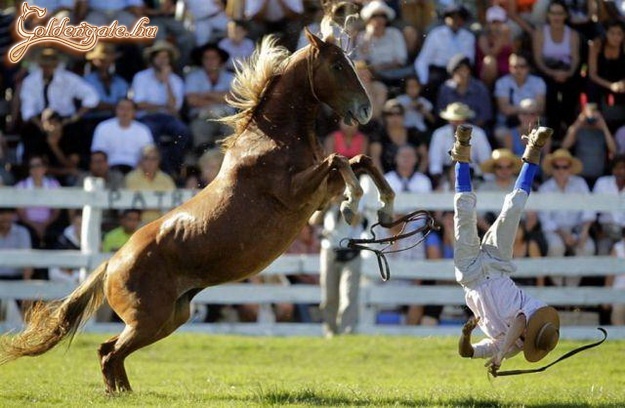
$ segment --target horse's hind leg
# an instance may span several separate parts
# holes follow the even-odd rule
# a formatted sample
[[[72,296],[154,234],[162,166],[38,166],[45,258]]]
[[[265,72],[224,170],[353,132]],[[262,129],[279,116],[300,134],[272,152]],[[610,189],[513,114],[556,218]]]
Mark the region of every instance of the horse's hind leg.
[[[368,156],[364,155],[357,155],[350,160],[350,165],[355,173],[359,173],[364,172],[370,176],[378,190],[378,196],[382,206],[378,211],[378,220],[382,226],[390,224],[393,220],[393,209],[395,193],[390,186],[387,181],[377,167],[373,163],[372,159]]]
[[[113,367],[105,366],[105,357],[109,355],[114,349],[116,343],[120,335],[117,335],[102,343],[98,349],[98,352],[101,369],[106,387],[108,393],[112,393],[116,390],[116,386],[115,381],[116,374],[113,370]]]

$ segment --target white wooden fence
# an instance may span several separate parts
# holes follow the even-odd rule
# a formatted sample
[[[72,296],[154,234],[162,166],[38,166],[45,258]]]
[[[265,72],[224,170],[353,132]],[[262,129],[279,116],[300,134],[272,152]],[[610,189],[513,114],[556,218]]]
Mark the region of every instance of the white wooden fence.
[[[99,253],[101,212],[105,209],[144,208],[169,209],[189,199],[194,193],[189,190],[177,190],[165,193],[160,192],[109,191],[102,188],[102,180],[88,178],[84,189],[66,188],[55,190],[18,190],[10,188],[0,188],[0,207],[21,207],[36,204],[59,208],[83,208],[82,251],[10,250],[0,251],[0,265],[14,266],[83,268],[86,273],[111,255]],[[364,333],[430,335],[458,334],[458,325],[430,327],[374,324],[378,310],[406,304],[461,305],[464,301],[462,290],[454,281],[452,261],[447,260],[402,262],[391,261],[392,279],[432,279],[450,282],[445,285],[429,286],[386,284],[379,279],[377,263],[374,259],[365,259],[363,271],[367,279],[360,290],[361,316],[358,331]],[[196,296],[194,302],[224,304],[259,303],[265,313],[259,323],[187,323],[182,330],[222,333],[233,333],[263,335],[322,335],[319,324],[304,324],[274,323],[266,312],[270,310],[270,303],[318,304],[320,300],[320,288],[310,285],[255,285],[234,283],[206,289]],[[600,276],[625,273],[625,261],[610,257],[576,257],[568,258],[521,259],[517,261],[518,270],[515,277],[533,277],[547,275],[576,276]],[[618,302],[625,303],[625,292],[603,287],[547,288],[528,287],[527,291],[553,305],[591,306]],[[532,194],[527,205],[527,210],[574,209],[593,209],[599,211],[625,211],[625,196],[587,195]],[[2,281],[0,285],[0,299],[55,299],[66,295],[73,290],[72,286],[42,281]],[[417,208],[432,210],[451,210],[453,205],[453,193],[434,193],[427,195],[400,194],[396,201],[396,211],[405,212]],[[265,270],[262,274],[317,274],[319,269],[318,257],[313,255],[283,255]],[[481,193],[478,200],[478,209],[499,211],[503,202],[503,195],[495,193]],[[594,327],[571,327],[563,329],[563,338],[595,338]],[[116,331],[120,324],[90,323],[86,329],[92,331]],[[611,337],[625,337],[625,328],[615,327],[609,329]],[[8,329],[0,323],[0,329]]]

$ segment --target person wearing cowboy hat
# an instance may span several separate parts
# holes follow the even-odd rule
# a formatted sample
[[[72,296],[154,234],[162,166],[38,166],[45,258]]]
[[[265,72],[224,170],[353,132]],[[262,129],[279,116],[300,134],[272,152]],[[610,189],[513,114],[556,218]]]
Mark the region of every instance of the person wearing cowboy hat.
[[[459,53],[465,54],[473,64],[475,60],[475,35],[463,27],[470,14],[463,6],[452,4],[445,9],[443,13],[444,24],[434,28],[427,35],[421,50],[414,63],[414,67],[421,83],[425,85],[424,96],[431,100],[435,99],[440,86],[448,77],[446,67],[452,57]]]
[[[100,102],[86,117],[94,120],[98,122],[105,119],[112,118],[115,114],[115,107],[120,100],[126,98],[129,90],[129,85],[127,81],[115,73],[114,66],[115,62],[119,55],[116,51],[115,44],[109,43],[99,42],[94,49],[86,54],[85,58],[94,69],[84,77],[87,82],[92,85],[97,92],[100,98]]]
[[[482,81],[472,76],[472,65],[470,60],[464,53],[460,53],[453,56],[447,65],[447,71],[450,76],[448,80],[443,83],[438,92],[436,105],[439,112],[453,102],[462,102],[471,108],[475,112],[471,122],[483,128],[493,117],[491,98],[490,92]]]
[[[448,146],[453,143],[455,130],[459,125],[467,123],[470,119],[474,118],[475,114],[466,104],[459,102],[455,102],[450,104],[440,113],[440,117],[448,121],[448,124],[436,129],[433,133],[429,151],[429,172],[433,177],[438,178],[442,175],[444,166],[452,164],[448,152]],[[475,172],[481,173],[479,164],[489,159],[492,151],[490,144],[484,130],[474,125],[473,130],[473,135],[474,147],[471,152],[471,157]]]
[[[407,64],[408,50],[404,36],[399,29],[388,25],[395,17],[395,11],[383,1],[375,0],[363,7],[360,14],[362,19],[365,23],[365,29],[360,32],[356,39],[356,52],[357,58],[367,61],[376,78],[386,83],[396,81],[414,73],[413,68]]]
[[[144,51],[149,63],[148,68],[135,74],[131,85],[133,100],[137,105],[137,119],[149,127],[156,143],[161,150],[163,169],[167,172],[173,174],[178,171],[183,162],[186,149],[192,138],[189,128],[180,118],[180,113],[184,100],[184,80],[174,73],[173,64],[178,55],[177,48],[165,41],[158,41]]]
[[[231,129],[214,120],[233,114],[234,110],[225,102],[225,97],[230,91],[234,76],[224,68],[229,58],[229,54],[214,43],[210,43],[192,50],[193,63],[201,68],[188,73],[185,79],[185,95],[187,103],[190,108],[191,130],[193,137],[193,146],[203,151],[207,147],[213,147],[219,138],[226,136]]]
[[[590,236],[590,228],[596,217],[596,213],[591,210],[568,211],[554,210],[552,211],[540,211],[539,216],[548,246],[547,256],[562,257],[567,254],[573,256],[594,256],[595,247],[594,241]],[[568,150],[561,148],[546,156],[543,162],[542,168],[545,175],[552,176],[539,187],[538,192],[542,194],[554,193],[573,194],[590,194],[590,190],[585,180],[579,176],[583,169],[582,162],[571,154]],[[582,277],[564,277],[549,276],[551,282],[558,286],[579,286]]]
[[[488,358],[486,365],[491,373],[495,374],[505,359],[510,358],[522,351],[527,361],[534,362],[539,361],[555,348],[559,339],[559,319],[557,311],[540,300],[533,298],[515,284],[510,275],[516,269],[512,262],[514,240],[539,165],[541,150],[553,133],[553,129],[542,127],[534,129],[527,137],[528,144],[523,155],[523,164],[513,190],[506,196],[501,213],[480,241],[477,230],[476,195],[472,190],[470,171],[472,127],[464,124],[457,127],[450,155],[455,162],[456,179],[454,205],[454,230],[456,241],[454,256],[455,274],[457,282],[463,287],[466,304],[474,314],[464,326],[459,340],[458,351],[461,356],[467,358]],[[471,333],[478,325],[487,338],[475,343],[471,342]]]

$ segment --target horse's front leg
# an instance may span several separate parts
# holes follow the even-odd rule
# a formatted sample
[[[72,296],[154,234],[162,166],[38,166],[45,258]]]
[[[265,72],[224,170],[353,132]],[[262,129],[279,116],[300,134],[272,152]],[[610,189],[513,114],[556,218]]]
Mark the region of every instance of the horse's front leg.
[[[292,195],[298,202],[302,202],[312,195],[328,177],[332,171],[338,171],[347,187],[346,192],[346,199],[341,204],[341,213],[348,224],[352,225],[358,210],[358,205],[363,192],[358,180],[353,171],[349,161],[343,156],[336,154],[331,154],[321,162],[316,164],[297,174],[292,179],[292,183],[291,187]]]
[[[357,155],[349,161],[352,168],[355,173],[364,172],[370,176],[378,190],[378,196],[379,200],[382,204],[382,206],[378,211],[378,220],[382,226],[388,226],[393,220],[393,210],[395,194],[391,187],[380,171],[373,163],[372,159],[366,155]]]

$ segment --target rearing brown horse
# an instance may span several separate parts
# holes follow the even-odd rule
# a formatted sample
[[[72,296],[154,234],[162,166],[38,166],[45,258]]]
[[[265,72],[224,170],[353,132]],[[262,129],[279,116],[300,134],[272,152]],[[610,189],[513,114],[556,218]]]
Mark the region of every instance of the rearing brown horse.
[[[284,252],[314,212],[348,187],[342,210],[347,220],[351,220],[362,192],[353,171],[370,173],[379,190],[382,206],[377,215],[383,223],[391,222],[394,193],[365,155],[349,160],[334,153],[326,157],[313,130],[318,107],[324,102],[345,120],[366,123],[371,115],[370,101],[346,54],[329,39],[323,40],[306,32],[311,45],[291,55],[271,38],[265,39],[249,63],[240,69],[233,85],[232,104],[242,111],[226,120],[234,126],[236,132],[225,141],[226,152],[224,162],[216,179],[192,199],[136,232],[125,246],[98,268],[68,298],[35,306],[27,319],[27,329],[13,337],[5,336],[0,345],[0,364],[24,356],[39,355],[51,349],[65,338],[72,338],[82,323],[97,310],[104,297],[126,325],[122,332],[101,344],[98,351],[107,392],[132,390],[123,364],[128,355],[171,334],[190,318],[190,301],[203,288],[246,278],[261,271]]]

